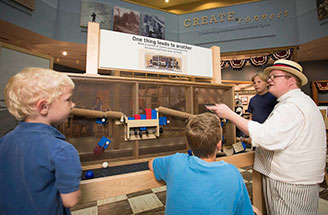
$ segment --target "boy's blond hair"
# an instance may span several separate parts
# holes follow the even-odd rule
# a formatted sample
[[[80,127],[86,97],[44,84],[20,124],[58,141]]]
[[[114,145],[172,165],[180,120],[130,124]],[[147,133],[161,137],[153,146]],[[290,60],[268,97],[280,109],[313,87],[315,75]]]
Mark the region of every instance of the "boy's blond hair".
[[[256,76],[257,77],[258,77],[263,81],[267,82],[268,80],[268,76],[263,73],[264,72],[258,72],[260,73],[256,73],[253,77],[252,75],[251,81],[252,80],[253,83]]]
[[[11,77],[6,86],[4,91],[5,101],[9,111],[17,120],[23,120],[27,117],[32,116],[37,112],[34,108],[35,103],[41,99],[44,99],[50,104],[57,98],[62,95],[63,91],[69,87],[74,88],[74,83],[66,74],[57,72],[53,70],[49,69],[32,67],[28,67],[23,69],[17,74],[15,76]]]
[[[209,113],[202,113],[191,118],[187,124],[186,128],[186,132],[188,143],[193,152],[197,157],[202,158],[208,158],[214,154],[218,144],[222,137],[222,129],[220,123],[220,119],[216,115]]]

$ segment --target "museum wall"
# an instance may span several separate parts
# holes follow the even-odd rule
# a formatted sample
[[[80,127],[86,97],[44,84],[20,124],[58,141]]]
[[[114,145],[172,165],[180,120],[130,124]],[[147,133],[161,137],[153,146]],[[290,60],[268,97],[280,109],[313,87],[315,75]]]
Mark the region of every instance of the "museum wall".
[[[35,6],[34,10],[30,10],[10,0],[0,0],[0,19],[11,23],[56,40],[79,43],[86,43],[87,33],[87,28],[80,26],[81,4],[81,0],[35,0]],[[178,41],[178,17],[177,15],[125,2],[116,0],[103,0],[101,1],[96,1],[112,6],[116,6],[140,12],[163,17],[166,25],[165,30],[165,40]],[[112,19],[110,29],[112,29]]]
[[[328,60],[317,60],[319,61],[314,61],[300,62],[301,66],[302,64],[304,74],[307,76],[309,83],[306,85],[302,87],[302,89],[306,94],[311,95],[311,81],[328,80]],[[328,101],[328,94],[326,90],[325,93],[319,93],[318,97],[320,102],[321,101]]]
[[[299,45],[309,41],[328,36],[327,20],[318,21],[316,6],[316,1],[300,0],[267,0],[245,4],[202,11],[178,16],[173,14],[117,0],[103,0],[97,2],[120,7],[165,18],[165,39],[168,40],[207,47],[215,45],[221,47],[221,53],[227,52]],[[33,31],[56,40],[80,43],[86,43],[86,28],[80,26],[81,4],[81,0],[72,0],[68,1],[60,0],[35,0],[35,10],[30,10],[10,0],[0,0],[0,19]]]
[[[310,41],[322,38],[328,36],[328,18],[320,20],[318,19],[318,15],[316,3],[318,1],[299,0],[294,2],[296,2],[297,25],[298,31],[298,44],[302,44]]]
[[[327,20],[319,21],[317,13],[316,1],[311,1],[301,0],[295,1],[287,0],[269,0],[246,4],[220,8],[183,15],[179,16],[179,40],[184,43],[210,47],[214,45],[221,47],[221,52],[226,52],[270,48],[275,47],[292,46],[302,44],[309,41],[324,37],[328,35]]]

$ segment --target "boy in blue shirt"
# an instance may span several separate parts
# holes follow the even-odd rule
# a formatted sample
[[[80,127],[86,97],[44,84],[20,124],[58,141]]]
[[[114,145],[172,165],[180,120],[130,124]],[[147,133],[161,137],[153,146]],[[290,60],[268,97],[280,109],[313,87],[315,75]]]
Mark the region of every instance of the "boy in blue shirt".
[[[154,159],[149,162],[149,167],[154,173],[157,180],[163,180],[167,183],[166,204],[165,214],[181,214],[185,215],[190,214],[222,214],[231,215],[238,214],[243,215],[254,214],[245,184],[241,175],[236,167],[223,161],[216,162],[216,155],[221,146],[222,129],[219,118],[209,112],[194,116],[189,122],[186,127],[186,131],[188,143],[195,156],[190,156],[187,154],[178,153],[173,155]]]
[[[65,137],[53,126],[65,122],[75,104],[71,100],[74,84],[70,78],[66,75],[49,69],[28,67],[24,69],[10,79],[5,89],[5,99],[9,112],[20,121],[17,127],[12,131],[0,139],[0,191],[1,195],[0,202],[0,214],[22,214],[26,215],[45,214],[70,214],[69,208],[74,206],[78,202],[80,195],[81,166],[78,153],[74,147],[65,141]]]

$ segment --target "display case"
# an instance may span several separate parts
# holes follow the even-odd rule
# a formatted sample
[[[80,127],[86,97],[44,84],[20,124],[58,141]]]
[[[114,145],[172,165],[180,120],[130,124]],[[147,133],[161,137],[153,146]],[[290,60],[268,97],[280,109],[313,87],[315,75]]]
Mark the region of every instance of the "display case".
[[[70,76],[75,84],[73,100],[76,104],[75,108],[100,112],[109,112],[113,111],[122,113],[127,117],[133,117],[140,114],[145,114],[147,109],[151,109],[155,110],[160,107],[168,108],[181,113],[195,114],[199,114],[207,111],[204,105],[219,103],[224,103],[233,109],[233,90],[232,85],[214,84],[165,80],[153,80],[129,78],[96,75],[98,76],[70,74]],[[72,143],[79,153],[82,163],[103,160],[126,160],[157,156],[166,154],[170,154],[181,151],[186,152],[187,148],[185,133],[186,118],[159,112],[159,117],[166,117],[168,122],[166,126],[162,126],[160,136],[148,140],[145,135],[137,140],[127,140],[124,137],[124,126],[118,118],[108,118],[105,123],[99,123],[99,117],[82,116],[71,115],[66,123],[60,126],[61,130],[67,138],[68,142]],[[228,122],[223,124],[224,145],[228,146],[235,143],[235,127],[232,123]],[[111,140],[111,144],[101,156],[95,156],[93,151],[97,144],[103,136]]]

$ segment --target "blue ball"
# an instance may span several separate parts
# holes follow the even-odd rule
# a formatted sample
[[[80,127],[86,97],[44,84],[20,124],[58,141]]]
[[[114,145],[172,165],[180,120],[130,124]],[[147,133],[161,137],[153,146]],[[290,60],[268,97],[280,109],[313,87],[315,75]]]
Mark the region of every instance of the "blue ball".
[[[95,176],[94,175],[93,171],[90,170],[85,173],[85,178],[87,179],[91,179]]]
[[[192,156],[193,154],[191,149],[188,150],[188,155]]]

